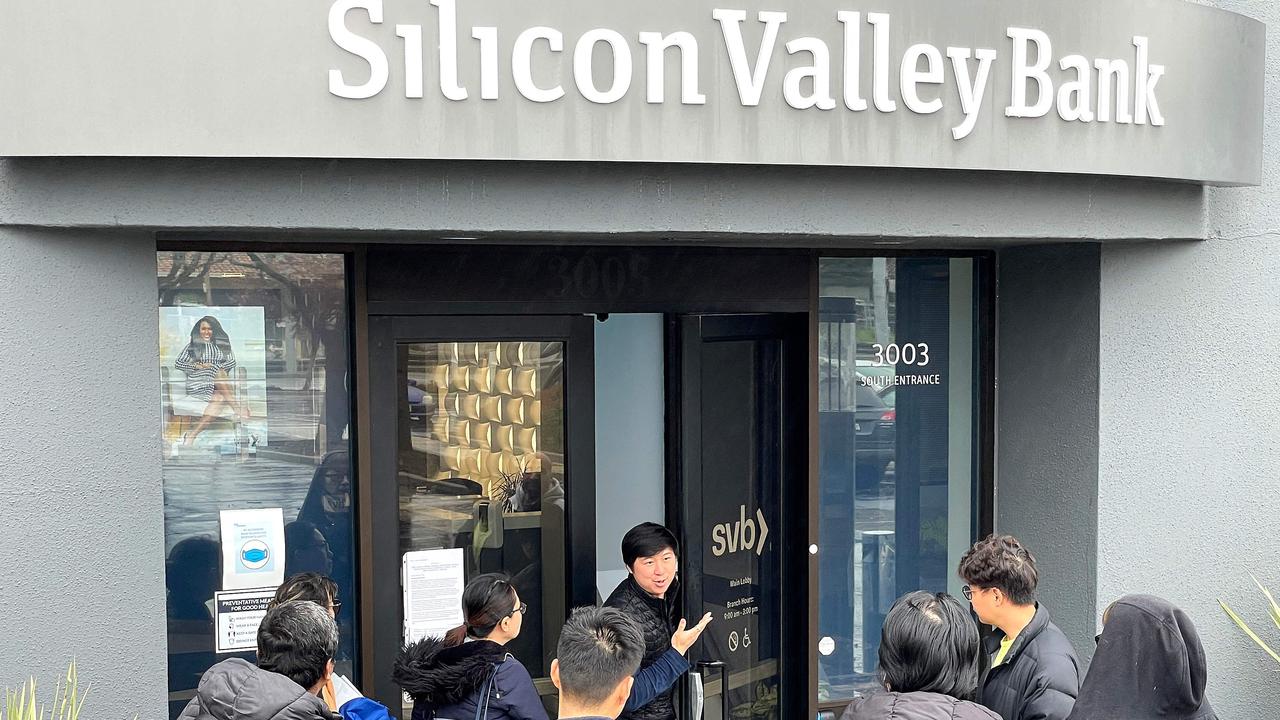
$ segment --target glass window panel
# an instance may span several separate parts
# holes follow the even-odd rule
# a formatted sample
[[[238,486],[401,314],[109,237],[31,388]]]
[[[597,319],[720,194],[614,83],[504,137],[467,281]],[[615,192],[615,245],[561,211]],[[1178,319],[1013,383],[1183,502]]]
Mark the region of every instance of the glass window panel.
[[[398,416],[400,552],[440,548],[464,548],[467,578],[486,572],[503,572],[511,576],[522,601],[529,603],[522,632],[507,648],[536,676],[546,677],[565,615],[564,436],[564,344],[560,342],[410,342],[398,345],[398,370],[406,391],[406,401]],[[540,689],[555,694],[548,682]]]
[[[315,570],[329,575],[339,586],[341,644],[336,658],[339,671],[352,677],[356,650],[354,588],[352,490],[349,455],[348,323],[344,257],[336,254],[165,251],[157,254],[163,486],[164,490],[170,713],[175,717],[193,693],[201,674],[214,663],[236,654],[215,654],[213,594],[224,587],[219,517],[222,510],[281,508],[285,531],[284,574]],[[238,654],[252,662],[253,651]]]
[[[819,462],[820,504],[819,701],[848,699],[878,687],[875,677],[881,623],[895,599],[910,590],[948,591],[960,597],[955,567],[973,537],[976,388],[975,335],[975,270],[972,258],[827,258],[820,260],[819,343]]]

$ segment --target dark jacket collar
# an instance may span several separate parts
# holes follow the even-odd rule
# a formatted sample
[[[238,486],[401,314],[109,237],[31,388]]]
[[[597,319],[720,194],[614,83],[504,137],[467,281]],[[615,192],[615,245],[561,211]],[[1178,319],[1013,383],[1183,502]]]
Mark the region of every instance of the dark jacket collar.
[[[1035,613],[1028,625],[1019,633],[1005,656],[1002,666],[1012,664],[1014,660],[1030,642],[1034,640],[1050,623],[1050,617],[1047,609],[1042,603],[1037,603]],[[998,628],[994,628],[992,633],[984,640],[985,650],[988,655],[992,655],[997,652],[1000,644],[1006,636],[1005,632]]]

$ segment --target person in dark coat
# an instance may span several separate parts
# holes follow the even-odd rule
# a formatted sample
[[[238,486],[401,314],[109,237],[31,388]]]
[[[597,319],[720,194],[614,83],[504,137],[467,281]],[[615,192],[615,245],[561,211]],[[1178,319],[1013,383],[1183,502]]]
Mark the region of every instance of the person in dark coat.
[[[477,576],[467,583],[463,595],[464,624],[452,630],[443,638],[425,638],[402,649],[395,663],[392,679],[414,700],[412,720],[474,720],[479,709],[486,720],[548,720],[548,716],[526,668],[504,646],[520,634],[526,606],[505,574],[490,573]]]
[[[654,523],[643,523],[626,532],[622,541],[623,560],[629,571],[628,577],[618,585],[605,602],[605,606],[622,610],[640,626],[645,640],[645,654],[620,720],[675,720],[674,687],[676,680],[690,668],[683,655],[711,621],[711,613],[705,614],[698,624],[686,630],[686,621],[678,618],[677,594],[678,584],[678,542],[669,529]]]
[[[979,702],[997,713],[1005,720],[1067,720],[1080,688],[1081,670],[1075,650],[1060,629],[1051,621],[1048,610],[1036,601],[1038,574],[1034,557],[1016,538],[1008,535],[992,535],[974,545],[960,560],[959,575],[967,583],[964,592],[980,621],[994,627],[994,633],[986,639],[986,651],[991,656],[991,667],[980,687]]]
[[[959,601],[947,594],[918,591],[903,596],[894,603],[883,624],[879,649],[879,677],[886,691],[854,700],[842,715],[840,720],[1001,720],[997,714],[974,702],[983,666],[981,639],[977,627]]]
[[[1104,614],[1104,628],[1098,639],[1098,646],[1071,716],[1071,720],[1217,720],[1205,694],[1207,679],[1206,658],[1195,627],[1185,612],[1163,599],[1147,595],[1127,595],[1112,604]]]

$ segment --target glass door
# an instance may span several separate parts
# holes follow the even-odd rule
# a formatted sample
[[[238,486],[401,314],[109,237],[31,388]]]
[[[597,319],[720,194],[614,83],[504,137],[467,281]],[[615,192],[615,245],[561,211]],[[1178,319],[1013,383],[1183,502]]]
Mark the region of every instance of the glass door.
[[[465,579],[493,571],[509,574],[528,609],[521,634],[507,648],[528,668],[553,715],[556,691],[547,678],[561,626],[572,606],[594,601],[594,520],[589,511],[574,526],[572,507],[594,508],[591,319],[586,317],[517,317],[371,318],[372,371],[373,503],[370,532],[373,544],[374,686],[384,701],[400,697],[390,678],[390,662],[406,635],[399,567],[405,552],[460,548]]]
[[[701,641],[699,661],[723,665],[705,666],[703,718],[766,720],[801,716],[806,706],[804,686],[807,665],[804,645],[809,623],[801,599],[808,584],[804,543],[807,506],[806,408],[805,315],[756,315],[694,316],[680,319],[679,519],[685,550],[685,617],[694,618],[711,611],[714,619]]]

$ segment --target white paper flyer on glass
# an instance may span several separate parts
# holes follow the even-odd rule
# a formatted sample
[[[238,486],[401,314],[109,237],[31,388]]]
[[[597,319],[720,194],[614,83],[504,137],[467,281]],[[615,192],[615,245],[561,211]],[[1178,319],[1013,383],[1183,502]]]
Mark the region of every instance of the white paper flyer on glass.
[[[402,562],[402,580],[405,624],[405,644],[427,637],[439,637],[463,623],[462,596],[465,584],[464,563],[464,550],[460,548],[408,552],[404,554]]]
[[[284,581],[285,546],[282,508],[262,509],[222,510],[220,515],[223,578],[222,590],[230,590],[276,587]]]
[[[252,590],[240,590],[220,592],[215,593],[214,604],[215,611],[216,653],[222,653],[257,650],[257,631],[275,593],[274,587]]]

